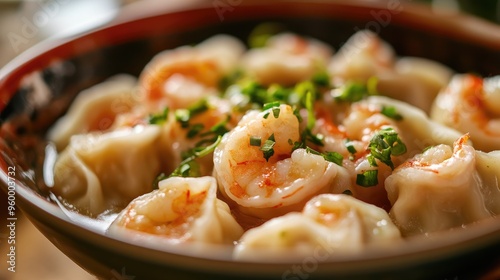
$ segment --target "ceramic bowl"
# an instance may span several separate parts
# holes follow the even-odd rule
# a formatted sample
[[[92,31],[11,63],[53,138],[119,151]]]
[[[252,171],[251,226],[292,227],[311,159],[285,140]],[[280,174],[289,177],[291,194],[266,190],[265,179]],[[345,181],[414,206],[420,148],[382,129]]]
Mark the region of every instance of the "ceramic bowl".
[[[493,219],[480,222],[465,230],[448,232],[425,238],[418,238],[399,246],[382,250],[370,250],[354,256],[338,256],[327,262],[307,259],[297,263],[252,263],[231,261],[218,255],[216,248],[204,255],[193,255],[188,251],[163,251],[103,235],[103,229],[90,220],[61,207],[46,193],[38,187],[42,179],[39,175],[44,166],[40,156],[44,153],[43,135],[54,121],[64,113],[70,103],[80,91],[118,73],[138,75],[147,62],[158,52],[181,45],[197,43],[215,34],[224,33],[235,36],[245,41],[252,29],[261,22],[276,22],[295,32],[322,40],[337,49],[357,30],[369,28],[391,44],[400,56],[420,56],[441,62],[460,72],[471,72],[487,75],[500,75],[500,27],[463,15],[436,14],[426,7],[395,0],[385,2],[363,1],[275,1],[271,2],[227,0],[205,2],[189,9],[175,12],[153,7],[144,7],[133,11],[129,10],[109,25],[76,37],[44,42],[15,59],[0,71],[0,160],[2,189],[7,193],[15,188],[15,203],[43,234],[63,252],[89,272],[103,279],[334,279],[378,278],[431,279],[464,279],[481,275],[498,264],[500,244],[500,221]]]

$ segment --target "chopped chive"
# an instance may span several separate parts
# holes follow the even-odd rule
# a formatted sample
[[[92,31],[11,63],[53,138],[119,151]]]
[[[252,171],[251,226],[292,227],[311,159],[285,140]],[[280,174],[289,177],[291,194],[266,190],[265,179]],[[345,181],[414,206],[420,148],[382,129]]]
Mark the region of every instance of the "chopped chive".
[[[202,99],[188,108],[191,117],[192,116],[205,112],[209,109],[208,103],[206,99]]]
[[[202,124],[195,124],[193,125],[192,125],[187,133],[187,138],[191,139],[198,135],[204,128],[204,125]]]
[[[393,106],[383,106],[380,113],[388,117],[397,121],[399,121],[403,119],[403,116],[397,112],[396,108]]]
[[[321,155],[321,153],[309,147],[306,147],[305,149],[307,153],[309,153],[317,155]]]
[[[270,114],[270,112],[266,112],[263,116],[264,119],[267,119]]]
[[[274,102],[267,103],[263,105],[263,111],[276,107],[278,107],[282,104],[278,101],[274,101]]]
[[[326,87],[330,86],[330,78],[327,72],[320,72],[313,75],[313,76],[311,79],[312,82],[318,86]]]
[[[168,118],[169,108],[167,107],[165,107],[163,111],[159,113],[155,114],[151,114],[149,117],[148,122],[150,124],[156,125],[160,125],[166,122]]]
[[[353,194],[351,190],[345,190],[341,193],[343,194],[352,196]]]
[[[343,157],[340,153],[334,152],[324,152],[323,155],[324,159],[330,162],[332,162],[340,166],[342,166]]]
[[[250,138],[250,144],[251,146],[255,146],[260,147],[262,143],[261,138],[262,137],[252,136]]]
[[[424,153],[430,149],[434,147],[435,146],[430,145],[432,146],[427,146],[427,147],[423,149],[422,153]]]
[[[189,125],[190,115],[189,110],[185,109],[178,109],[175,111],[175,115],[176,121],[178,121],[180,123],[183,128],[187,128]]]
[[[276,142],[275,141],[274,134],[272,134],[264,143],[260,149],[263,153],[265,159],[268,161],[270,157],[274,155],[274,150],[273,148]]]
[[[366,85],[367,91],[369,95],[377,95],[379,94],[377,89],[378,83],[378,79],[376,76],[372,76],[367,80],[367,84]]]
[[[387,128],[381,130],[374,135],[370,141],[368,148],[368,150],[370,153],[367,158],[371,166],[377,166],[376,159],[380,161],[393,169],[394,169],[394,165],[392,161],[391,156],[398,156],[404,154],[407,150],[406,146],[399,137],[396,131],[392,128]]]
[[[278,107],[274,107],[276,108],[272,108],[273,115],[276,120],[278,118],[280,113],[280,108]]]
[[[345,143],[347,149],[350,154],[354,154],[358,152],[357,151],[353,144],[353,142],[348,139],[347,139]]]
[[[314,111],[314,97],[312,92],[310,91],[308,91],[306,95],[306,101],[305,105],[307,110],[308,115],[307,122],[307,128],[308,130],[312,130],[314,128],[316,120],[315,118]]]
[[[378,170],[368,170],[361,174],[357,174],[356,180],[356,184],[363,187],[369,187],[376,186],[378,183]]]
[[[203,136],[213,135],[217,136],[221,135],[221,136],[228,132],[229,132],[229,130],[226,126],[230,120],[231,119],[230,115],[227,115],[226,119],[220,121],[210,128],[209,131],[203,133],[199,136],[205,137]]]
[[[293,113],[296,117],[299,123],[301,123],[303,120],[302,116],[300,115],[300,111],[299,109],[295,107],[293,111]]]
[[[206,156],[215,150],[216,147],[221,143],[222,136],[218,135],[215,141],[208,146],[204,147],[196,147],[190,150],[185,154],[189,155],[184,158],[184,159],[175,170],[171,173],[169,177],[195,177],[200,176],[200,169],[199,165],[194,161],[198,158]]]

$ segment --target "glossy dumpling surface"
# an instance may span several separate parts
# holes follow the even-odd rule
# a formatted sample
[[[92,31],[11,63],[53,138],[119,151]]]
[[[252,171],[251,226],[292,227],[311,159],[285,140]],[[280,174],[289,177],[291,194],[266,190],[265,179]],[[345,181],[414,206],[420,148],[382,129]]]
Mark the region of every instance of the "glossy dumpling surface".
[[[160,129],[156,126],[138,127],[132,128],[126,128],[106,133],[93,133],[73,136],[67,148],[59,155],[54,168],[54,183],[53,192],[67,202],[73,205],[82,212],[95,216],[107,210],[125,207],[134,198],[152,190],[154,181],[160,170],[160,158],[155,148],[160,135]]]
[[[373,205],[365,203],[347,195],[323,194],[310,199],[301,213],[293,212],[277,218],[272,219],[260,226],[249,230],[242,236],[235,249],[234,258],[241,260],[253,260],[280,261],[301,258],[315,255],[320,251],[325,260],[330,256],[347,252],[356,252],[370,244],[386,245],[400,240],[400,233],[398,229],[384,210]]]
[[[129,238],[154,242],[178,243],[189,242],[214,243],[231,243],[239,238],[244,231],[231,215],[228,205],[216,197],[217,187],[215,179],[211,177],[185,178],[172,177],[159,182],[159,188],[132,201],[119,215],[108,230],[108,234],[122,235]]]

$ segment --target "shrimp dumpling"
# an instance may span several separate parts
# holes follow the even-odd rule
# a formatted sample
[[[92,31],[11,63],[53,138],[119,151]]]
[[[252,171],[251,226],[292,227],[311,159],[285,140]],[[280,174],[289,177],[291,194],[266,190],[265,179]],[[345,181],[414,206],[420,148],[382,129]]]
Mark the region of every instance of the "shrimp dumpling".
[[[500,172],[492,167],[500,161],[498,152],[488,154],[474,150],[472,146],[466,144],[468,135],[464,135],[455,142],[453,149],[447,145],[437,145],[416,156],[399,167],[386,179],[385,184],[392,207],[390,214],[404,235],[413,235],[438,231],[466,225],[494,215],[499,213],[500,193],[499,184]]]
[[[196,242],[218,244],[229,244],[238,239],[242,234],[243,230],[231,215],[228,205],[216,197],[217,187],[215,179],[209,176],[192,178],[173,177],[160,181],[158,189],[139,197],[132,201],[119,215],[108,229],[108,233],[112,235],[123,235],[128,239],[144,241],[151,241],[153,245],[172,244],[187,242]]]
[[[166,106],[172,109],[186,108],[194,104],[198,101],[208,96],[216,96],[218,84],[222,77],[235,69],[239,60],[245,49],[242,43],[235,38],[227,35],[219,35],[208,39],[195,47],[185,46],[174,49],[164,51],[156,55],[146,66],[142,72],[139,79],[140,87],[144,103],[157,110],[161,110]]]
[[[469,133],[474,143],[474,148],[487,152],[500,149],[500,76],[497,76],[483,79],[472,74],[454,76],[448,86],[440,92],[434,102],[431,114],[432,119],[443,124],[456,129],[463,133]]]
[[[451,145],[462,135],[457,131],[432,120],[420,109],[404,102],[381,96],[372,96],[352,106],[363,106],[369,109],[381,111],[384,108],[394,108],[398,114],[402,115],[402,119],[394,122],[408,149],[408,157],[413,156],[429,146],[441,144]]]
[[[243,68],[254,78],[260,83],[267,85],[275,83],[290,85],[309,79],[317,72],[326,69],[326,63],[330,58],[333,51],[329,46],[317,40],[307,39],[291,33],[286,33],[272,36],[267,42],[266,47],[251,49],[243,56],[242,61]]]
[[[135,95],[134,90],[137,83],[135,78],[125,74],[113,77],[106,81],[81,92],[72,104],[67,114],[58,120],[48,133],[48,139],[54,142],[59,151],[63,150],[69,143],[72,135],[97,131],[107,131],[113,124],[116,117],[120,114],[130,112],[137,102]]]
[[[112,209],[122,209],[133,199],[138,196],[151,191],[156,177],[160,171],[160,161],[156,148],[160,133],[159,126],[138,127],[132,128],[127,128],[101,134],[93,133],[73,136],[68,146],[59,156],[54,167],[54,181],[53,192],[67,202],[76,207],[80,211],[95,216]]]
[[[271,113],[271,108],[262,112],[256,111],[251,111],[247,113],[234,129],[223,137],[221,142],[214,152],[214,175],[217,179],[222,194],[236,203],[242,212],[258,218],[269,218],[302,208],[306,201],[315,195],[328,192],[334,188],[339,193],[349,188],[349,179],[338,178],[342,176],[349,176],[348,172],[342,172],[344,168],[326,160],[322,156],[311,153],[302,148],[293,150],[293,142],[300,141],[299,128],[299,122],[293,111],[292,107],[288,105],[280,105],[278,114]],[[253,138],[262,140],[257,144],[252,143]],[[264,145],[270,145],[273,149],[265,149]]]
[[[293,212],[270,220],[258,227],[248,230],[241,238],[235,248],[234,259],[259,261],[263,259],[271,261],[282,260],[290,260],[286,258],[302,258],[308,256],[320,256],[322,262],[333,255],[357,252],[369,245],[382,246],[390,242],[399,241],[401,237],[399,230],[392,222],[385,210],[343,194],[322,194],[309,200],[301,213]]]

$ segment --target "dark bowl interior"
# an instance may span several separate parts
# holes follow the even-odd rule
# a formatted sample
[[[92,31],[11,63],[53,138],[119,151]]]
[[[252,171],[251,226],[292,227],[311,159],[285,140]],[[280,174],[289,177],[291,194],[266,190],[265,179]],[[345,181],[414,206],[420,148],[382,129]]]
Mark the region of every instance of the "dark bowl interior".
[[[387,3],[400,3],[396,8],[387,4],[314,1],[280,1],[269,4],[256,2],[232,1],[239,4],[222,10],[214,4],[179,12],[165,12],[152,9],[137,17],[132,16],[118,19],[108,26],[78,37],[55,42],[47,41],[17,58],[0,72],[0,158],[2,189],[7,191],[8,167],[16,167],[16,202],[33,223],[61,250],[85,269],[103,279],[132,276],[136,279],[198,279],[271,278],[275,279],[350,278],[456,279],[475,277],[494,266],[499,261],[500,237],[500,224],[494,219],[479,223],[467,230],[421,240],[384,252],[368,252],[360,256],[327,263],[271,264],[257,264],[236,262],[157,251],[106,237],[99,232],[72,219],[72,215],[62,210],[38,187],[44,181],[38,175],[42,165],[39,159],[44,147],[43,136],[50,125],[63,114],[78,92],[117,73],[128,73],[137,76],[149,60],[159,51],[187,44],[193,44],[219,33],[226,33],[245,41],[253,28],[261,22],[275,22],[283,25],[290,31],[320,39],[337,49],[357,30],[369,28],[393,46],[398,55],[424,57],[444,63],[458,72],[472,72],[487,76],[500,74],[500,27],[461,15],[436,17],[425,7],[393,0]],[[293,270],[297,264],[301,273]]]

